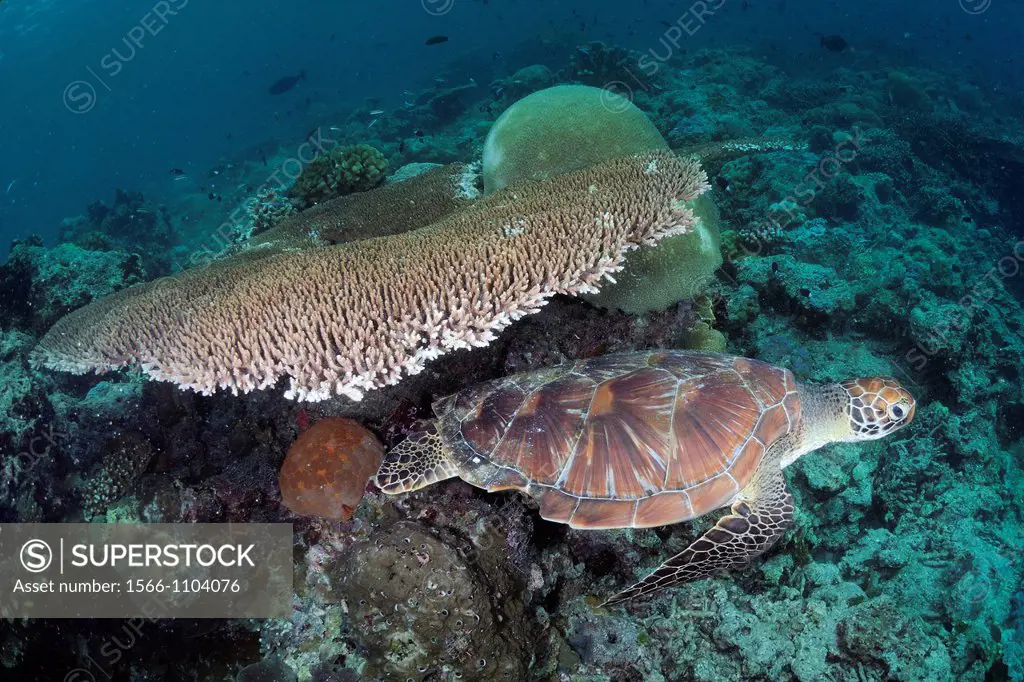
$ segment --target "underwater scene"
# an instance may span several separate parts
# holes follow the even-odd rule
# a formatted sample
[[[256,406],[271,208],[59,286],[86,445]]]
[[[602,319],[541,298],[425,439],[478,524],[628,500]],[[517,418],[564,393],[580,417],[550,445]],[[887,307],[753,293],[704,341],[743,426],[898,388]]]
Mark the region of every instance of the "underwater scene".
[[[82,682],[628,682],[1024,680],[1024,3],[1008,0],[412,0],[211,3],[201,0],[2,0],[0,13],[0,680]]]

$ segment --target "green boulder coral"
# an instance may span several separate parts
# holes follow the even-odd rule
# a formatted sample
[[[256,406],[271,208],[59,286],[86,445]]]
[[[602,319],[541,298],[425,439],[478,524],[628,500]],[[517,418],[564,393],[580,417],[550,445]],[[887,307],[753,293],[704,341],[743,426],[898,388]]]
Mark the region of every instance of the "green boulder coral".
[[[582,85],[563,85],[542,90],[515,102],[495,123],[485,141],[483,157],[483,180],[486,194],[517,183],[543,180],[614,158],[668,148],[666,141],[644,112],[627,99],[610,91]],[[702,292],[722,262],[717,211],[709,195],[705,194],[688,203],[698,221],[693,233],[665,239],[657,248],[634,251],[627,256],[623,271],[616,275],[617,283],[603,285],[601,293],[588,298],[595,304],[636,314],[664,309],[679,301],[692,299]]]
[[[704,291],[722,262],[718,211],[709,195],[705,194],[686,204],[697,219],[693,233],[665,239],[657,248],[632,251],[626,257],[622,272],[615,275],[616,284],[604,286],[599,294],[588,297],[595,304],[608,308],[615,308],[634,314],[662,310],[680,301],[693,299]]]
[[[575,170],[589,167],[613,158],[669,148],[664,138],[643,112],[625,98],[608,90],[580,85],[562,85],[539,91],[520,100],[507,109],[493,125],[485,141],[483,156],[483,173],[485,192],[489,194],[513,184],[544,179]]]
[[[374,188],[384,180],[388,167],[388,161],[381,152],[370,145],[361,144],[335,148],[327,154],[318,157],[308,164],[288,191],[289,196],[300,210],[337,197]]]

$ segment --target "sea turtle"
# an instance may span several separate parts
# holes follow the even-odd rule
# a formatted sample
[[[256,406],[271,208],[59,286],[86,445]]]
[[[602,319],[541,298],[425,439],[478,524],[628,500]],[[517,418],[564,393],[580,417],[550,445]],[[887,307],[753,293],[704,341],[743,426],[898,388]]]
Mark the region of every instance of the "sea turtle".
[[[377,485],[389,495],[411,491],[454,476],[488,491],[516,489],[537,500],[541,517],[582,529],[647,528],[690,520],[726,506],[731,510],[689,547],[639,582],[604,602],[609,605],[744,564],[769,548],[792,522],[793,505],[781,471],[799,457],[829,443],[872,440],[891,434],[913,420],[916,399],[893,378],[870,377],[823,385],[799,384],[790,371],[748,358],[673,350],[608,355],[507,377],[472,387],[434,402],[435,422],[398,444],[386,457],[377,474]]]

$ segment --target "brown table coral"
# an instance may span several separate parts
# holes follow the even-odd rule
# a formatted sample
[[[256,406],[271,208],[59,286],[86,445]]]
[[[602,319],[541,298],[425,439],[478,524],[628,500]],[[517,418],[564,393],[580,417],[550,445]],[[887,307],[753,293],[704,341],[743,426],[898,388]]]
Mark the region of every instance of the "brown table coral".
[[[555,294],[591,293],[619,267],[628,251],[693,229],[694,216],[684,205],[707,189],[706,176],[696,163],[664,151],[607,162],[543,182],[501,191],[433,225],[408,233],[256,259],[241,256],[123,291],[69,314],[52,328],[33,353],[35,364],[77,373],[100,372],[136,365],[148,376],[209,395],[219,388],[237,393],[269,388],[285,375],[291,379],[286,397],[321,401],[335,394],[361,400],[365,391],[399,382],[404,375],[421,372],[427,361],[454,350],[486,345],[513,321],[538,310]]]

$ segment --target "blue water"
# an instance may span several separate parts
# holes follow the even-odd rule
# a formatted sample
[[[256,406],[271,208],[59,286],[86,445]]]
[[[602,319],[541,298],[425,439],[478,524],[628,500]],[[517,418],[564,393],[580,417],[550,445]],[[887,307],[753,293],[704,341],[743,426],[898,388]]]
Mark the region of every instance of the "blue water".
[[[36,233],[52,241],[62,219],[83,213],[87,204],[111,198],[115,187],[138,189],[157,200],[170,189],[167,173],[172,167],[198,173],[259,143],[300,137],[334,113],[377,96],[383,106],[400,105],[403,91],[428,87],[436,76],[453,68],[483,84],[533,62],[558,59],[576,44],[596,39],[638,50],[661,49],[666,26],[690,15],[684,25],[700,29],[677,40],[683,49],[740,44],[765,53],[795,74],[834,67],[840,56],[821,52],[814,32],[845,35],[859,59],[902,66],[920,64],[960,71],[965,79],[1008,92],[1020,91],[1024,73],[1020,48],[1024,26],[1024,2],[996,0],[980,15],[967,14],[955,0],[881,0],[821,2],[817,0],[728,0],[702,25],[692,18],[691,2],[598,0],[577,3],[546,0],[455,0],[451,11],[435,17],[414,0],[253,2],[238,5],[177,0],[161,21],[151,2],[78,1],[38,2],[6,0],[0,5],[0,250],[12,240]],[[64,91],[78,80],[96,90],[95,104],[86,113],[72,114],[64,103]],[[308,79],[284,96],[270,97],[266,88],[280,77],[306,70]],[[137,47],[123,41],[144,21],[150,25]],[[429,47],[423,41],[433,34],[449,35],[448,44]],[[87,100],[73,100],[70,106],[83,109]],[[112,59],[112,49],[129,60]]]

